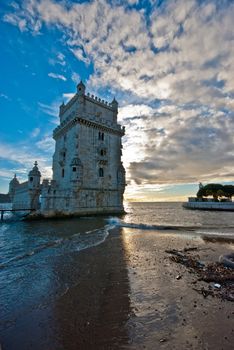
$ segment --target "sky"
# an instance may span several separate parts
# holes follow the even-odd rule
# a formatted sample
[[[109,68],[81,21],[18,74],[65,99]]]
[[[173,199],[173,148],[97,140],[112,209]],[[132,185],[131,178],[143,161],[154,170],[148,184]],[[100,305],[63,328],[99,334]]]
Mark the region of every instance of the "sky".
[[[197,192],[199,182],[205,183],[216,182],[234,184],[234,24],[234,0],[105,0],[82,1],[68,0],[22,0],[18,1],[2,1],[0,5],[0,38],[1,42],[0,73],[0,192],[7,193],[9,181],[15,174],[23,182],[36,159],[44,177],[50,177],[54,144],[51,133],[58,123],[58,109],[60,104],[69,100],[75,92],[77,83],[82,79],[86,86],[87,91],[109,101],[115,96],[119,103],[118,121],[127,128],[123,141],[123,160],[127,175],[126,199],[132,201],[181,201]]]

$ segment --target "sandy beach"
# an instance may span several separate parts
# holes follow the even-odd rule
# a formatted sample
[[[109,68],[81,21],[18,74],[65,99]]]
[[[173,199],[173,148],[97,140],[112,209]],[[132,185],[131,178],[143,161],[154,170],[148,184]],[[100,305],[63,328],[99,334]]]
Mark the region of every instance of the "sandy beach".
[[[45,304],[21,316],[15,324],[10,325],[1,335],[2,350],[15,349],[127,349],[233,349],[234,333],[234,307],[232,302],[223,300],[209,296],[205,298],[193,288],[200,288],[209,284],[197,280],[196,276],[188,271],[187,267],[171,262],[165,249],[182,249],[186,247],[198,247],[197,253],[204,262],[216,261],[220,254],[232,251],[233,245],[229,243],[206,242],[201,238],[175,232],[161,232],[122,228],[113,229],[105,242],[95,247],[79,252],[74,259],[74,271],[69,270],[62,273],[77,273],[77,284],[68,289],[51,304]]]

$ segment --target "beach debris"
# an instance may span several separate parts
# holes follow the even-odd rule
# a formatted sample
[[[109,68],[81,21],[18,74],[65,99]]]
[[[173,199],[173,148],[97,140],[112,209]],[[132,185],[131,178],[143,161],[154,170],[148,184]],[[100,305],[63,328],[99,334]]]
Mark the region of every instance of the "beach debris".
[[[234,253],[230,253],[232,254],[222,255],[219,257],[219,262],[221,262],[224,266],[229,267],[234,269]]]
[[[161,344],[162,343],[167,341],[167,339],[165,338],[163,338],[159,340]]]
[[[198,250],[198,247],[187,247],[189,248],[184,248],[184,250],[182,251],[186,252]]]
[[[176,279],[179,280],[182,278],[182,274],[181,276],[180,274],[176,276]]]
[[[192,255],[188,253],[198,250],[196,249],[190,249],[185,251],[186,247],[184,250],[166,250],[165,252],[171,255],[170,258],[171,261],[181,264],[187,267],[190,270],[187,272],[193,273],[197,275],[197,281],[203,281],[209,283],[213,283],[207,290],[203,286],[201,289],[197,288],[192,288],[204,296],[205,299],[207,296],[218,297],[230,301],[234,301],[234,271],[232,267],[225,266],[222,262],[206,263],[200,261],[199,255]],[[224,257],[230,257],[234,256],[233,254],[229,254]],[[176,279],[180,279],[181,275],[180,274],[176,276]],[[194,284],[194,281],[191,283]]]

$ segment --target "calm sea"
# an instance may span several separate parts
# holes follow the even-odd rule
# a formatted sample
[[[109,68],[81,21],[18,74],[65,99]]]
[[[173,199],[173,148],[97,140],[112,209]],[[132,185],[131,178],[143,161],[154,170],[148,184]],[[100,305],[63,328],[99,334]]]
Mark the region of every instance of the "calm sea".
[[[190,211],[182,208],[181,203],[127,203],[126,208],[127,214],[120,217],[96,217],[56,220],[34,221],[30,222],[22,221],[18,218],[10,215],[6,216],[4,222],[0,222],[0,336],[24,314],[44,303],[49,303],[63,294],[77,279],[73,264],[74,254],[78,254],[82,250],[104,242],[109,233],[109,229],[114,226],[138,228],[149,230],[153,229],[157,235],[157,230],[171,230],[178,233],[185,232],[200,235],[204,233],[214,235],[234,235],[234,213],[228,212]]]

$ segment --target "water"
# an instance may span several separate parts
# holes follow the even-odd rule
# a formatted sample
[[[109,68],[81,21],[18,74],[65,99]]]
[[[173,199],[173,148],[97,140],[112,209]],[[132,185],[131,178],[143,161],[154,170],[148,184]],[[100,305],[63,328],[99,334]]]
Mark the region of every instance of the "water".
[[[32,310],[48,305],[65,293],[72,286],[78,283],[79,277],[79,266],[76,265],[75,260],[80,251],[103,243],[108,236],[110,228],[117,226],[133,228],[146,230],[167,231],[171,230],[179,234],[184,231],[199,235],[234,236],[234,215],[230,212],[224,212],[190,211],[182,208],[181,203],[131,203],[126,206],[127,214],[121,217],[107,217],[99,218],[95,217],[60,220],[51,220],[27,222],[9,214],[0,225],[0,332],[1,335],[24,315]]]

